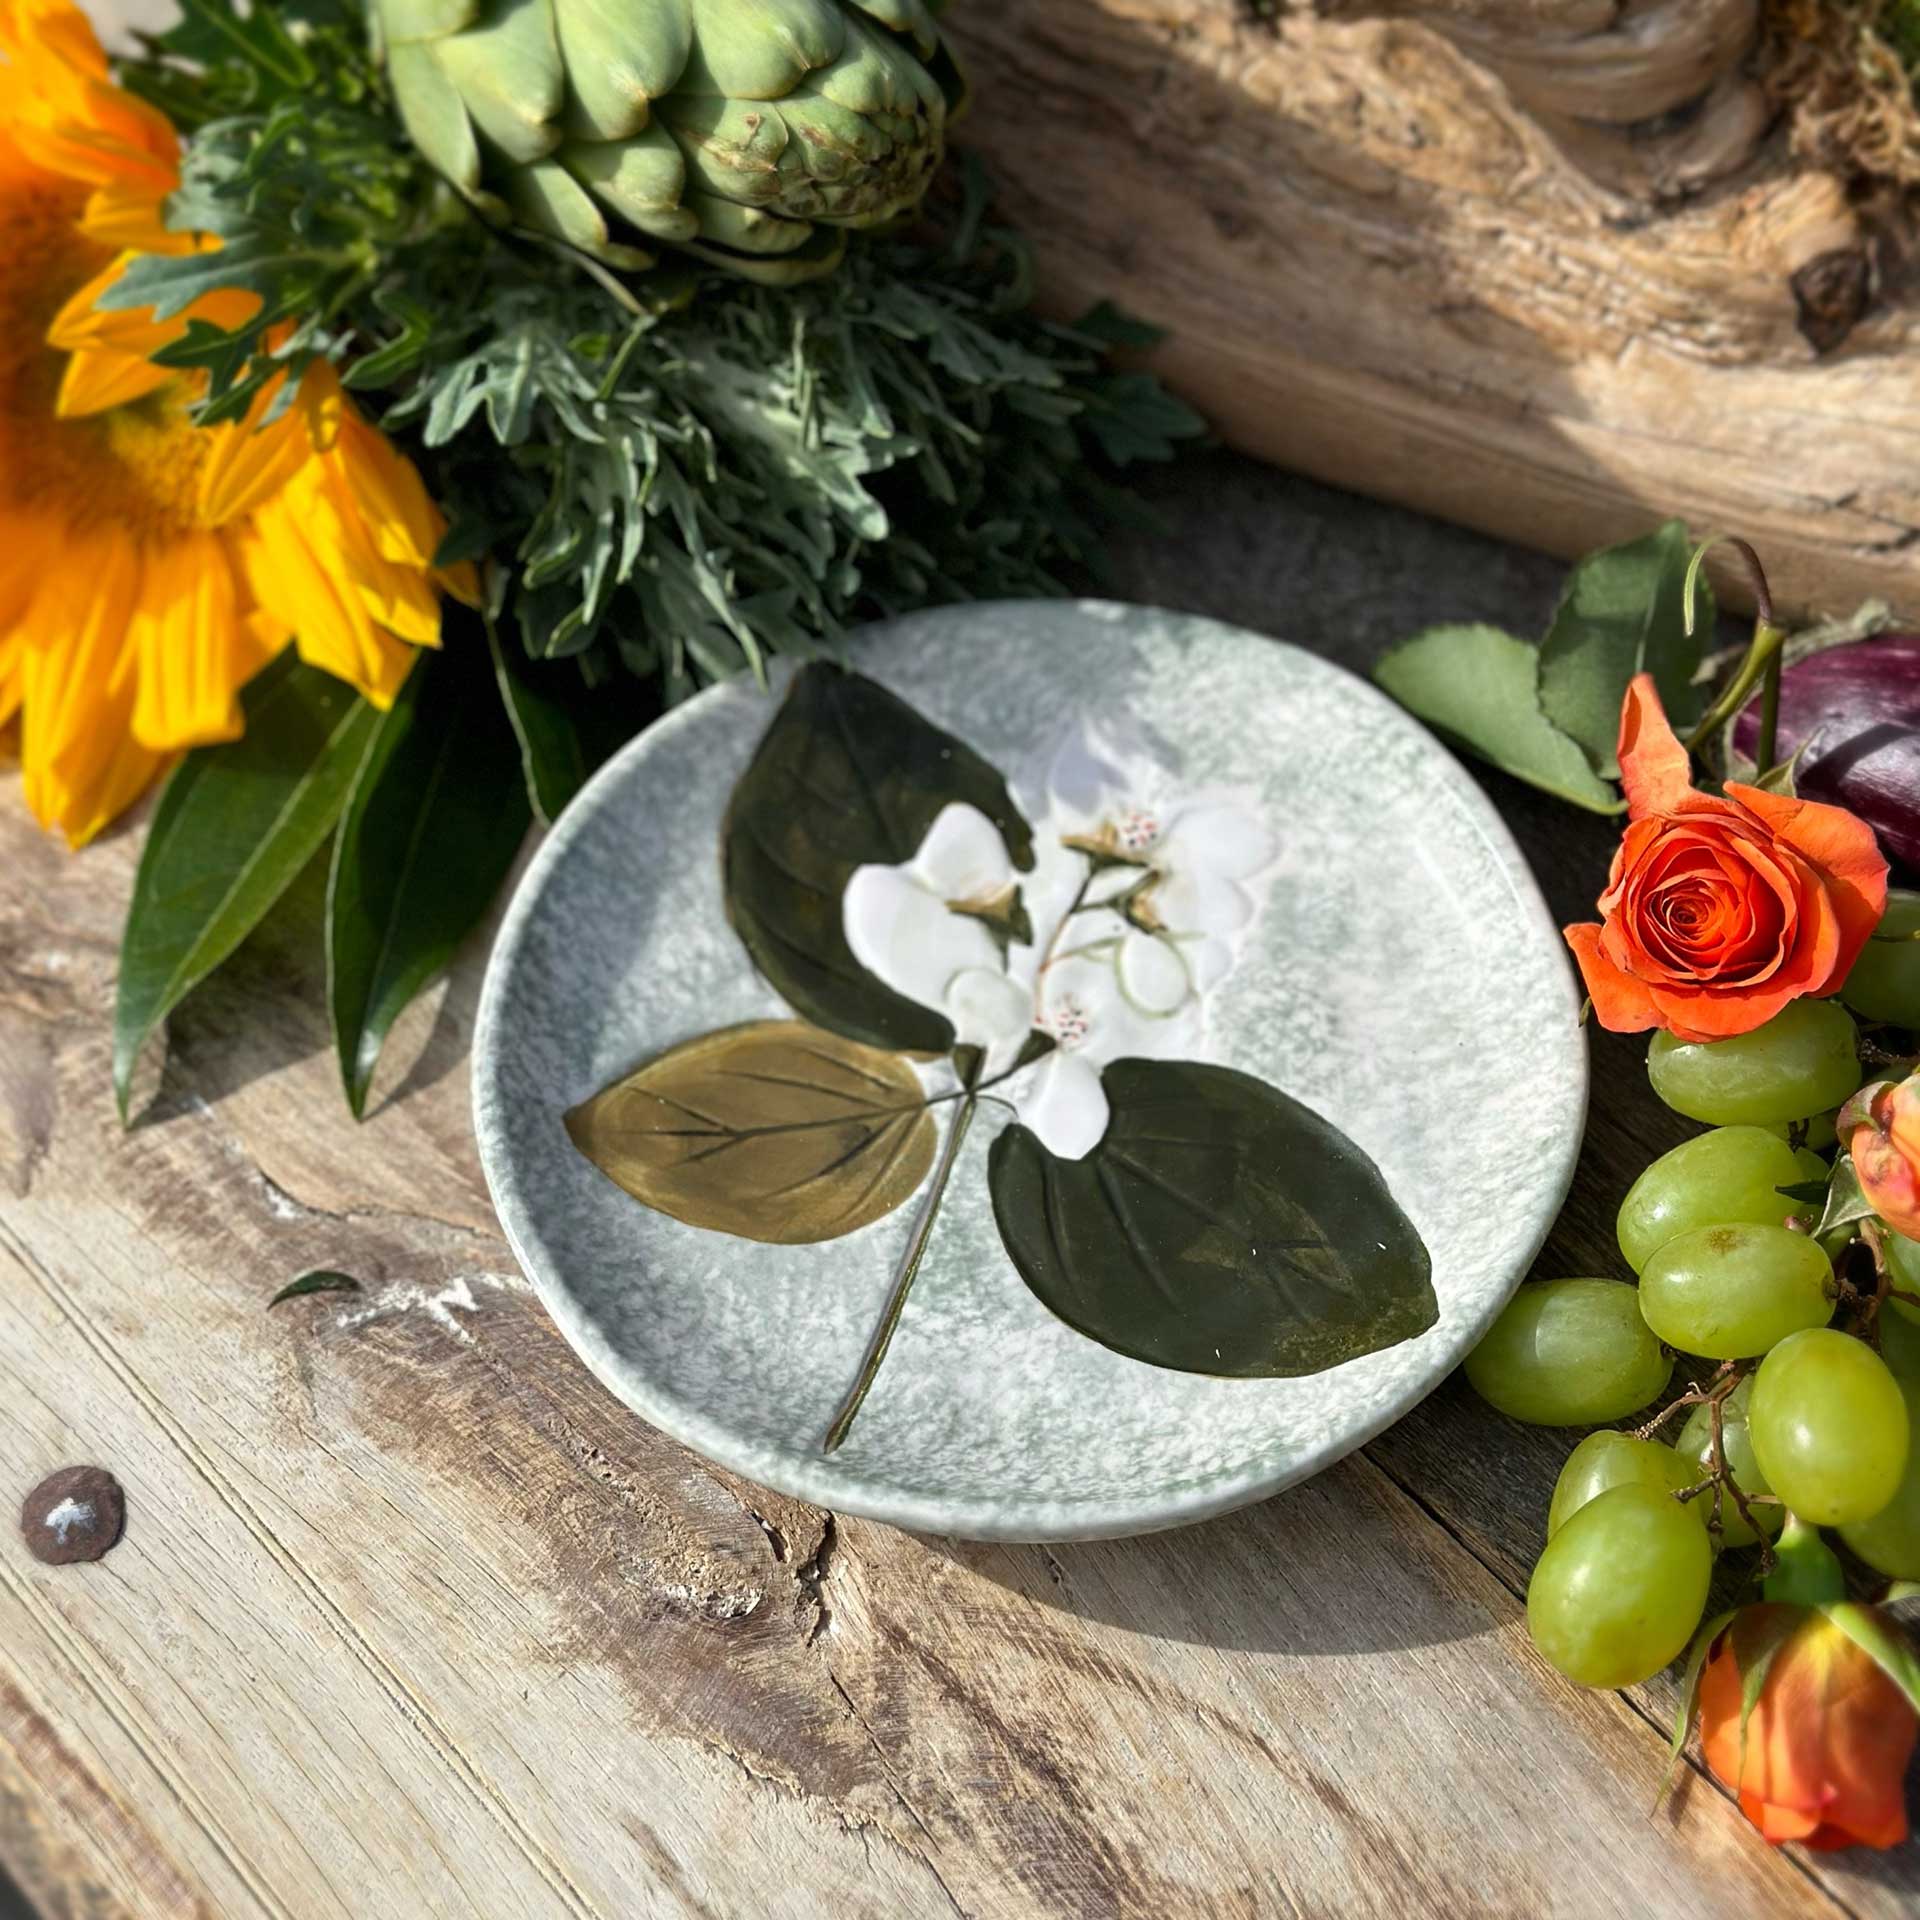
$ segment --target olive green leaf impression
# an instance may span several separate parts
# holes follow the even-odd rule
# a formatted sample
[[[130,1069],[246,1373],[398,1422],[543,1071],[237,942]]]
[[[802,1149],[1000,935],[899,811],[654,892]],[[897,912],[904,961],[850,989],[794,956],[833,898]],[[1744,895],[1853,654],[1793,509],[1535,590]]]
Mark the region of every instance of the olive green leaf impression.
[[[712,1033],[671,1050],[569,1113],[566,1122],[575,1145],[635,1198],[686,1223],[777,1244],[809,1244],[851,1233],[893,1211],[916,1191],[933,1163],[935,1134],[931,1107],[908,1060],[799,1022],[760,1021]]]
[[[750,961],[799,1018],[757,1020],[681,1042],[591,1095],[565,1116],[574,1145],[629,1196],[689,1227],[785,1246],[881,1234],[893,1281],[861,1364],[822,1440],[829,1453],[844,1443],[883,1365],[977,1116],[987,1108],[1005,1116],[984,1157],[992,1209],[1012,1270],[1059,1321],[1124,1356],[1153,1366],[1226,1378],[1311,1375],[1421,1335],[1439,1318],[1427,1249],[1373,1161],[1325,1117],[1257,1077],[1194,1059],[1205,994],[1232,965],[1272,843],[1261,824],[1225,801],[1145,804],[1115,767],[1071,803],[1053,792],[1036,827],[990,762],[872,680],[822,661],[801,669],[736,785],[721,836],[726,910]],[[917,1198],[909,1228],[889,1220]]]

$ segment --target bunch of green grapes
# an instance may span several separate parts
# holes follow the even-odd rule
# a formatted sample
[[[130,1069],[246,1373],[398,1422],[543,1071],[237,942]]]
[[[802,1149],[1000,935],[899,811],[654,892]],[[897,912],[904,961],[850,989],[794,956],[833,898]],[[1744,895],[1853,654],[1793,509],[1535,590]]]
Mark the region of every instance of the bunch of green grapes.
[[[1823,1211],[1813,1194],[1831,1179],[1832,1112],[1920,1033],[1920,945],[1879,946],[1860,1012],[1874,1024],[1866,1036],[1840,1000],[1800,1000],[1752,1033],[1702,1044],[1655,1035],[1647,1062],[1654,1089],[1671,1108],[1712,1127],[1660,1157],[1635,1182],[1618,1210],[1617,1241],[1636,1283],[1591,1277],[1525,1284],[1466,1362],[1468,1380],[1495,1408],[1526,1422],[1600,1427],[1666,1404],[1636,1431],[1597,1430],[1575,1447],[1559,1476],[1527,1599],[1530,1632],[1542,1655],[1573,1681],[1610,1688],[1646,1680],[1684,1651],[1700,1626],[1718,1553],[1750,1552],[1760,1573],[1788,1514],[1835,1530],[1866,1566],[1890,1577],[1920,1580],[1920,1246],[1869,1218],[1819,1232]],[[1911,977],[1885,980],[1890,953]],[[1688,1389],[1667,1400],[1677,1372]]]

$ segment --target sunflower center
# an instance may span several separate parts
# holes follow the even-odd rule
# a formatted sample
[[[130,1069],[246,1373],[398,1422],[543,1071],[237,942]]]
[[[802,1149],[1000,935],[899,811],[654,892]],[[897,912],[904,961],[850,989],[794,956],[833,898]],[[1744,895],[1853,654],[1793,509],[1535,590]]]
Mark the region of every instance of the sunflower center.
[[[185,412],[191,391],[179,381],[125,405],[77,419],[58,419],[55,407],[67,356],[46,344],[47,329],[67,299],[112,258],[111,252],[79,231],[87,190],[65,181],[10,181],[0,188],[0,511],[46,519],[77,533],[111,526],[137,537],[177,533],[192,528],[206,443]]]

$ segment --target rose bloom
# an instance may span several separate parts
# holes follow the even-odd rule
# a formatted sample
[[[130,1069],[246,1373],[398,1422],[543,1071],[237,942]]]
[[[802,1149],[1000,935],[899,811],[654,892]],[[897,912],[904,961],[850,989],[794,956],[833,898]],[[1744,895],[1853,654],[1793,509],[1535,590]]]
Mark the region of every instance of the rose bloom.
[[[1903,1779],[1920,1724],[1906,1696],[1870,1654],[1820,1610],[1763,1605],[1750,1613],[1805,1613],[1775,1654],[1743,1731],[1742,1679],[1730,1631],[1716,1640],[1702,1675],[1699,1694],[1704,1758],[1716,1777],[1737,1794],[1742,1813],[1774,1844],[1796,1841],[1822,1851],[1858,1844],[1885,1849],[1908,1838]]]
[[[1870,827],[1843,809],[1730,783],[1723,798],[1694,790],[1688,754],[1666,720],[1651,676],[1643,674],[1632,681],[1623,704],[1619,756],[1630,820],[1599,906],[1603,922],[1565,928],[1600,1024],[1614,1032],[1660,1028],[1687,1042],[1719,1039],[1756,1029],[1798,997],[1837,992],[1884,911],[1888,870]]]
[[[1909,1238],[1920,1239],[1920,1072],[1901,1083],[1880,1082],[1861,1089],[1838,1115],[1837,1129],[1850,1154],[1865,1198],[1890,1227]]]

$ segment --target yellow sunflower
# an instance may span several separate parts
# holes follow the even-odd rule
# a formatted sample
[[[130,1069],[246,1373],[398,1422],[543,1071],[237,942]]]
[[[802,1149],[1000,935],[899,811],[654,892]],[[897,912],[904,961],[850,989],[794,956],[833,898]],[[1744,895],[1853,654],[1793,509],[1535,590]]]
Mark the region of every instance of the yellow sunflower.
[[[270,392],[246,422],[203,430],[187,415],[205,380],[155,367],[149,356],[201,315],[230,324],[247,313],[250,296],[214,296],[172,321],[94,308],[128,251],[183,252],[195,242],[161,227],[161,202],[177,183],[177,137],[164,116],[113,84],[92,27],[66,0],[0,0],[0,693],[0,728],[16,734],[27,800],[38,819],[82,845],[136,798],[173,753],[241,733],[240,687],[291,639],[302,656],[385,708],[405,677],[416,647],[439,644],[439,588],[471,592],[470,576],[437,576],[430,563],[446,527],[413,466],[359,416],[327,366],[309,368],[292,403],[263,428]]]

